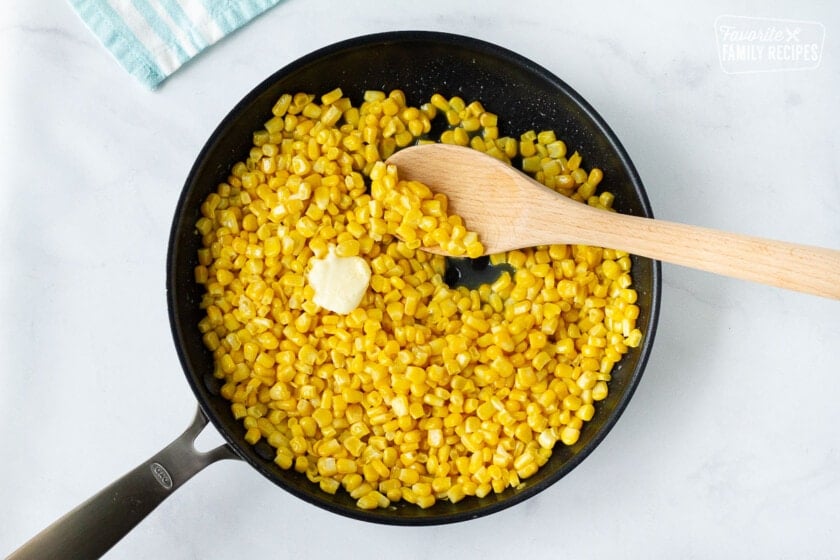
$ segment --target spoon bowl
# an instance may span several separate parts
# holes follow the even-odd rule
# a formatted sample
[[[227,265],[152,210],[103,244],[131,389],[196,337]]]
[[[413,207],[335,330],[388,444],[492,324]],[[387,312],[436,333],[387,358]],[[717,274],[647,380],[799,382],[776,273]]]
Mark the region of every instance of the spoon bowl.
[[[723,275],[832,298],[840,299],[840,251],[730,233],[694,226],[601,210],[566,197],[546,187],[506,163],[471,148],[444,144],[425,144],[396,151],[387,162],[396,165],[400,178],[420,181],[449,198],[449,211],[462,217],[468,229],[477,232],[487,255],[520,248],[554,244],[577,244],[607,247],[654,259]],[[430,252],[443,253],[439,248],[430,248]]]

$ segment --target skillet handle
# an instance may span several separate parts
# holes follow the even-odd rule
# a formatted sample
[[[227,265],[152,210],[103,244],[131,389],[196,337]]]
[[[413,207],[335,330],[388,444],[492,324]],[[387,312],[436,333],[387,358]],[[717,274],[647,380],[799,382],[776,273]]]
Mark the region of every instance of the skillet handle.
[[[196,438],[209,421],[199,408],[191,425],[168,446],[56,521],[10,555],[7,560],[58,558],[91,559],[101,557],[176,489],[205,467],[221,459],[238,458],[229,445],[225,444],[205,453],[198,452],[193,445]]]

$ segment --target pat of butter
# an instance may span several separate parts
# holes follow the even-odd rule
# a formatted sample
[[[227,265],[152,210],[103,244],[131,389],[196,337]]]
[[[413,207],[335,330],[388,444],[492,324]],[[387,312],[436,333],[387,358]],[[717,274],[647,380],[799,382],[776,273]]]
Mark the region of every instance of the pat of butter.
[[[339,257],[331,250],[325,259],[312,259],[308,280],[314,291],[314,302],[320,306],[336,313],[348,314],[358,306],[368,287],[371,275],[371,271],[367,262],[362,258],[357,256],[349,257]]]

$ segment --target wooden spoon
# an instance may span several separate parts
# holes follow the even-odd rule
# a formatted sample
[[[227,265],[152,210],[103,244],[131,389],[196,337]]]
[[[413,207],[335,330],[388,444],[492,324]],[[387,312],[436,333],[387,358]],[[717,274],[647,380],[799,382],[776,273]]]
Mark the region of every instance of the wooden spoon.
[[[397,166],[400,178],[420,181],[449,198],[449,212],[462,216],[468,229],[477,232],[487,255],[520,248],[554,244],[579,244],[619,249],[633,254],[714,273],[832,298],[840,299],[840,251],[758,238],[693,226],[600,210],[560,195],[507,164],[471,148],[441,144],[428,144],[403,149],[394,153],[387,161]]]

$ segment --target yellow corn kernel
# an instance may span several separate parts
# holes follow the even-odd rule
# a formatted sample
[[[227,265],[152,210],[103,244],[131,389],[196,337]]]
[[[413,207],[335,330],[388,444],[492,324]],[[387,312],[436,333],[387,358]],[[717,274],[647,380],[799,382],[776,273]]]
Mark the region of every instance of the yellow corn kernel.
[[[325,105],[330,105],[334,103],[340,99],[343,94],[341,88],[336,88],[321,96],[321,103]]]
[[[372,490],[358,499],[356,504],[360,509],[369,510],[387,507],[390,505],[390,500],[385,496],[376,490]]]
[[[593,400],[598,401],[602,400],[607,397],[608,392],[608,388],[606,383],[602,381],[597,381],[592,389],[592,396]]]
[[[466,493],[462,484],[455,484],[450,487],[446,492],[446,498],[452,503],[458,503],[466,497]]]
[[[560,435],[560,439],[565,445],[570,446],[575,444],[578,440],[580,435],[580,431],[579,429],[567,426],[568,427],[563,428]]]
[[[257,443],[261,439],[262,435],[258,428],[254,427],[247,430],[244,438],[249,444],[253,445]]]

